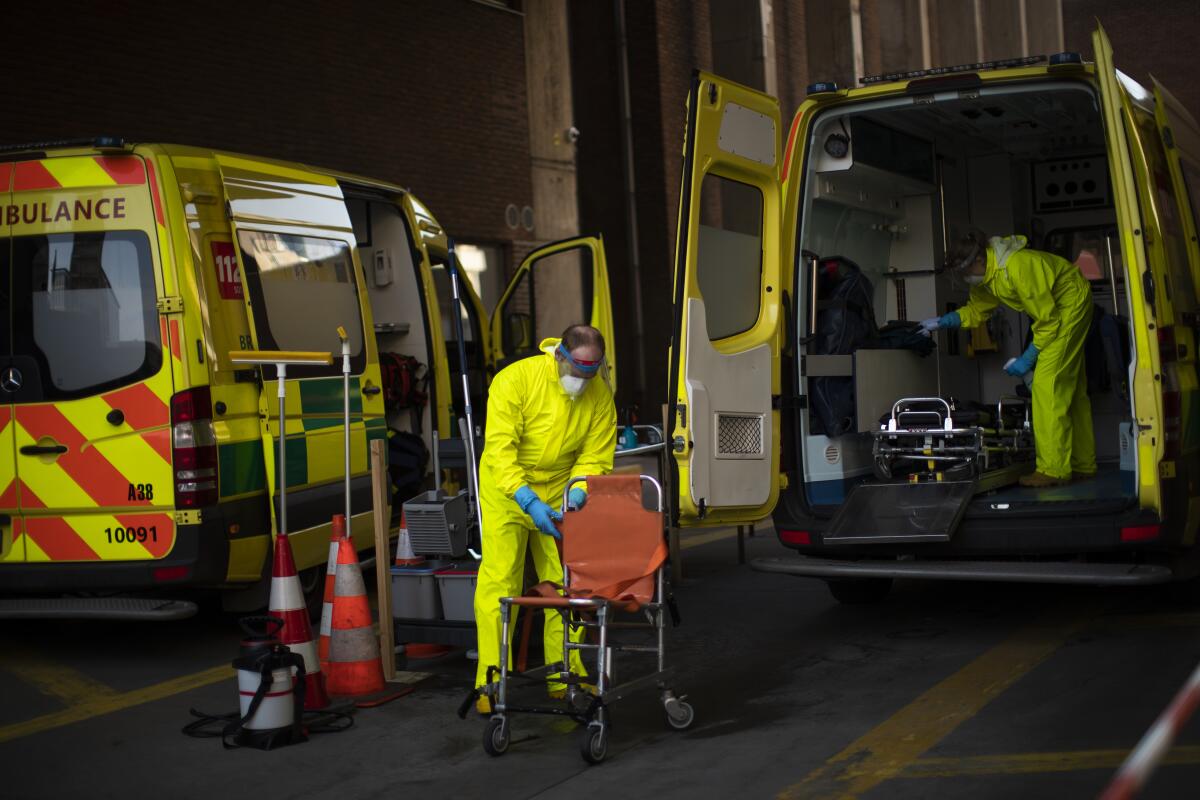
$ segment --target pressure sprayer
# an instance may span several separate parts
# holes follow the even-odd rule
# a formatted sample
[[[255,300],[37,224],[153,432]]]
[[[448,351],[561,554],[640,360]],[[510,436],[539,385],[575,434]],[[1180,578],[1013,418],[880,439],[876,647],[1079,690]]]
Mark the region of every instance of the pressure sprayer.
[[[240,655],[231,662],[237,673],[239,697],[239,718],[228,725],[222,733],[226,747],[249,746],[266,750],[307,740],[301,725],[304,700],[304,662],[302,656],[281,643],[278,636],[284,622],[272,617],[246,617],[239,622],[246,635],[242,640]]]
[[[466,420],[466,429],[463,433],[465,453],[468,461],[467,468],[471,501],[479,527],[481,543],[483,536],[483,525],[479,494],[478,463],[475,450],[475,428],[469,381],[468,362],[466,356],[464,329],[462,321],[459,268],[454,242],[452,238],[448,242],[448,267],[453,299],[453,316],[456,326],[456,336]],[[471,555],[478,559],[480,555],[471,550]]]

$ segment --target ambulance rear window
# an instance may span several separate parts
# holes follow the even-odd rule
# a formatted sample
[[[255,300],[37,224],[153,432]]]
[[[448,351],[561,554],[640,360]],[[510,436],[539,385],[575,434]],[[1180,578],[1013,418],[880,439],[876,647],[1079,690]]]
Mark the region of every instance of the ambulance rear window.
[[[139,231],[98,232],[14,237],[11,247],[13,354],[33,359],[39,374],[43,399],[62,399],[85,396],[125,385],[158,373],[162,362],[152,258],[147,234]]]

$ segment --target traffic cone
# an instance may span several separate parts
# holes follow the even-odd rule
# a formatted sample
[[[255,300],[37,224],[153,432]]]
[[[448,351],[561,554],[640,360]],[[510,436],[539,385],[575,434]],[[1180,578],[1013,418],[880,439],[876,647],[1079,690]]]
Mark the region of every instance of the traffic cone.
[[[306,709],[322,709],[329,705],[329,701],[317,651],[317,645],[313,637],[307,609],[288,536],[276,536],[269,608],[269,615],[284,622],[279,634],[280,642],[303,656],[305,672],[305,700],[304,705]]]
[[[339,545],[340,540],[346,537],[344,515],[334,515],[332,521],[323,602],[318,643],[318,655],[323,673],[328,673],[328,660],[336,569],[338,559]]]
[[[364,583],[353,544],[349,539],[342,539],[339,544],[332,617],[329,662],[328,689],[333,695],[354,697],[382,692],[385,687],[378,641],[373,628],[372,618]]]
[[[402,510],[397,545],[397,551],[394,563],[394,567],[405,567],[423,564],[427,560],[422,556],[416,556],[413,550],[403,511]]]

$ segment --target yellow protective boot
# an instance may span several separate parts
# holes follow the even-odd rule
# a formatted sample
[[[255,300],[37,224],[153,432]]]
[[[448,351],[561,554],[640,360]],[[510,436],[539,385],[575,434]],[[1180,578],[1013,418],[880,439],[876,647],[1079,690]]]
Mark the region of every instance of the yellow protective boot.
[[[1022,487],[1033,488],[1045,488],[1064,485],[1070,483],[1070,478],[1060,478],[1048,475],[1037,471],[1019,477],[1019,483]]]

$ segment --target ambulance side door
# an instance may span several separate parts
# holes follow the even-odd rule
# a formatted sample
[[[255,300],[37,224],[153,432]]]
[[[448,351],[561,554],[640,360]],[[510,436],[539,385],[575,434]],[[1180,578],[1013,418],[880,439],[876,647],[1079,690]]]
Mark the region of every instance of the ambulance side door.
[[[519,266],[492,313],[490,323],[493,370],[498,370],[510,363],[540,352],[539,345],[543,339],[559,337],[568,326],[581,323],[593,326],[603,334],[606,344],[607,375],[610,385],[615,393],[618,352],[613,323],[611,297],[603,241],[599,235],[562,240],[546,245],[530,253]]]
[[[669,370],[669,424],[678,499],[675,511],[679,525],[749,523],[771,513],[779,493],[779,413],[773,400],[780,395],[780,352],[782,321],[781,126],[778,102],[770,96],[699,71],[694,77],[689,95],[674,285],[675,326]]]
[[[331,514],[342,513],[344,468],[342,356],[337,327],[345,327],[350,344],[351,480],[352,508],[355,517],[369,512],[371,506],[368,452],[370,439],[386,439],[386,425],[376,347],[370,320],[365,283],[355,253],[357,242],[341,188],[335,179],[288,165],[218,154],[216,158],[221,172],[254,349],[268,351],[314,351],[334,354],[331,366],[288,366],[286,386],[286,475],[288,490],[288,527],[299,568],[325,561]],[[273,511],[277,515],[279,419],[275,368],[263,366],[260,402]],[[365,547],[373,539],[370,524],[352,527],[356,546]]]
[[[25,561],[24,544],[17,532],[20,521],[17,490],[15,426],[13,422],[14,413],[11,369],[13,355],[10,325],[0,325],[0,564]],[[13,316],[10,267],[11,251],[11,227],[5,219],[0,221],[4,235],[0,240],[0,313],[8,320]],[[11,187],[12,163],[1,163],[0,171],[0,209],[7,209],[12,203]]]
[[[1138,494],[1141,507],[1162,513],[1162,502],[1159,463],[1164,454],[1161,395],[1154,376],[1160,373],[1159,351],[1156,332],[1148,326],[1156,323],[1155,296],[1155,282],[1151,266],[1147,257],[1131,151],[1125,129],[1128,99],[1121,85],[1114,65],[1111,43],[1101,26],[1093,34],[1093,42],[1113,195],[1132,318],[1134,365],[1131,385],[1138,432],[1137,451]]]

